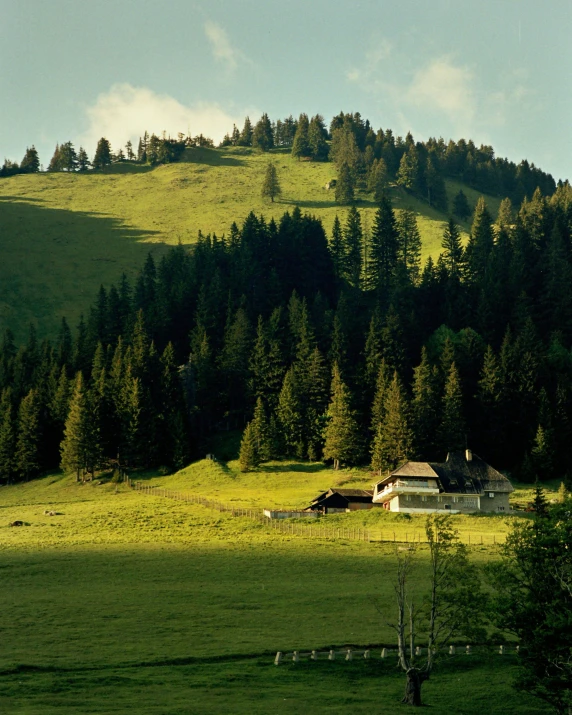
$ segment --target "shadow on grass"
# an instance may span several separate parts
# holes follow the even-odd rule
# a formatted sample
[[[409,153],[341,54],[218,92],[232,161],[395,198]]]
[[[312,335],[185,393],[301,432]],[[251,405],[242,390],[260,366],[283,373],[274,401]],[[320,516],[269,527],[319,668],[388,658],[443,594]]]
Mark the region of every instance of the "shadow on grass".
[[[185,150],[184,154],[179,163],[202,164],[210,166],[243,166],[246,162],[234,155],[221,150],[205,148],[190,148]]]
[[[261,471],[274,473],[285,472],[316,473],[329,469],[329,467],[323,463],[283,462],[285,463],[268,465],[265,464],[261,465]]]
[[[30,323],[35,324],[40,337],[53,336],[59,329],[62,317],[66,317],[72,326],[76,324],[81,313],[87,314],[101,284],[106,286],[119,281],[123,272],[132,277],[140,268],[149,252],[158,253],[168,250],[164,244],[151,242],[156,231],[142,230],[124,225],[120,219],[106,215],[49,207],[41,200],[1,195],[0,200],[0,229],[2,237],[0,248],[0,332],[9,327],[15,334],[17,340],[24,340]]]

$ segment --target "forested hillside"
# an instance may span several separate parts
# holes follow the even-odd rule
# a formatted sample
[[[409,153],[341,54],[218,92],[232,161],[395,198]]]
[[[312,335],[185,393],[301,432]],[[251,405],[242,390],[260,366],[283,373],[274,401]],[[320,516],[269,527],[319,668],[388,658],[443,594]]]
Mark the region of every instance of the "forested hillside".
[[[55,342],[39,342],[32,330],[27,345],[19,349],[7,332],[0,357],[0,384],[3,388],[0,436],[0,475],[3,480],[27,479],[61,462],[66,469],[89,474],[115,460],[121,468],[182,465],[190,455],[202,452],[215,432],[248,424],[240,454],[245,470],[270,457],[326,458],[342,465],[370,463],[375,470],[389,468],[407,457],[442,458],[448,450],[469,446],[494,465],[510,469],[523,480],[567,475],[567,448],[572,436],[572,296],[571,267],[572,190],[566,183],[548,199],[538,190],[517,209],[505,199],[495,220],[483,199],[477,202],[468,243],[463,248],[457,224],[451,218],[442,234],[442,256],[423,263],[414,211],[396,214],[387,195],[382,193],[368,234],[356,206],[343,210],[328,236],[320,220],[295,208],[276,221],[251,214],[239,225],[232,223],[224,239],[202,234],[193,250],[178,245],[156,264],[150,255],[133,286],[126,278],[108,291],[102,289],[86,320],[73,335],[65,321]]]
[[[492,146],[477,146],[470,140],[416,142],[412,136],[396,137],[390,129],[375,129],[358,114],[339,114],[327,129],[320,115],[271,121],[264,115],[256,124],[247,119],[240,131],[235,127],[216,150],[206,137],[161,138],[144,134],[138,146],[112,147],[102,138],[93,155],[67,141],[56,146],[52,157],[42,157],[47,172],[40,172],[41,160],[33,146],[27,149],[21,164],[6,161],[0,172],[0,329],[11,328],[19,342],[25,339],[29,323],[36,325],[39,335],[54,337],[63,316],[76,326],[102,283],[108,289],[125,271],[132,280],[150,248],[159,261],[167,245],[196,243],[198,233],[224,235],[233,221],[242,223],[251,211],[278,221],[283,212],[296,206],[319,217],[330,236],[336,214],[343,220],[344,208],[355,200],[360,209],[365,233],[369,234],[381,193],[388,191],[395,209],[412,208],[416,213],[424,257],[438,258],[444,224],[452,212],[462,229],[464,241],[479,194],[485,194],[490,211],[496,216],[501,198],[509,196],[516,207],[539,187],[546,197],[556,189],[553,178],[524,160],[517,164],[495,156]],[[274,162],[282,192],[273,203],[260,196],[267,163]],[[339,183],[328,191],[325,187],[336,178]]]

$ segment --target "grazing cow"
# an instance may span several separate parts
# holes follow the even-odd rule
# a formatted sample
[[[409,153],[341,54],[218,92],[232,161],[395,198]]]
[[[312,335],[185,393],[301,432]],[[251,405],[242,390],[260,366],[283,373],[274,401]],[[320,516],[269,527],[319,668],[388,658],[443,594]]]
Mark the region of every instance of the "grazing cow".
[[[11,527],[16,527],[23,526],[24,524],[24,522],[20,520],[15,520],[8,525]]]

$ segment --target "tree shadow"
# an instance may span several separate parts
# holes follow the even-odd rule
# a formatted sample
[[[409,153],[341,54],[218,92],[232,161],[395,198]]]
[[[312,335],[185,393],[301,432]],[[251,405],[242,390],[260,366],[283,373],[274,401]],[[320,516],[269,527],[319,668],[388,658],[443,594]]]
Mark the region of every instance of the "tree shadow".
[[[261,465],[261,470],[265,472],[275,473],[286,472],[316,473],[330,469],[329,467],[323,463],[299,462],[283,462],[285,463],[269,465],[265,464]]]
[[[243,166],[245,162],[232,153],[217,149],[212,149],[203,147],[187,148],[182,157],[178,163],[199,164],[216,167],[221,166]]]
[[[157,258],[169,249],[165,244],[153,241],[154,231],[144,231],[124,225],[120,219],[105,215],[47,207],[42,200],[2,195],[0,201],[0,331],[10,328],[19,341],[25,339],[30,322],[35,325],[40,337],[54,336],[64,316],[73,327],[81,315],[87,313],[101,284],[107,287],[119,280],[123,271],[132,278],[143,264],[147,253],[152,252]]]

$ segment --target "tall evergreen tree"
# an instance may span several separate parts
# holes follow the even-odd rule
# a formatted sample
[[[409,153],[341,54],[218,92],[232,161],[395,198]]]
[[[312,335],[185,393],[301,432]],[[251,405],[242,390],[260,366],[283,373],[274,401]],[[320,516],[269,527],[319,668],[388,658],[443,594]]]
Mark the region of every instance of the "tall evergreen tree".
[[[389,196],[385,193],[376,213],[370,243],[368,262],[369,277],[368,282],[369,287],[383,293],[387,293],[393,283],[398,262],[399,236],[395,217]]]
[[[349,165],[345,162],[340,165],[335,191],[335,199],[338,204],[345,205],[353,204],[355,199],[354,194],[355,187],[353,177]]]
[[[300,159],[311,156],[311,149],[309,141],[309,120],[306,114],[302,113],[299,118],[295,135],[293,140],[291,153],[293,157]]]
[[[345,260],[345,248],[342,228],[337,214],[335,215],[330,243],[330,253],[332,260],[334,270],[334,274],[338,282],[344,274]]]
[[[401,462],[405,461],[412,456],[413,448],[413,433],[411,427],[410,409],[405,391],[397,374],[394,373],[393,378],[387,390],[385,401],[383,419],[378,423],[372,447],[372,469],[381,473],[383,468],[393,469]]]
[[[30,146],[32,147],[26,149],[26,152],[20,164],[20,173],[35,173],[39,172],[40,168],[40,163],[38,153],[34,145]]]
[[[21,478],[27,481],[39,473],[41,466],[41,456],[40,452],[41,440],[41,428],[40,413],[41,405],[38,392],[32,388],[21,401],[18,413],[16,450],[15,455],[15,469]]]
[[[465,221],[471,214],[471,209],[467,198],[464,192],[460,189],[458,193],[454,197],[452,210],[454,215],[460,219],[461,221]]]
[[[10,392],[6,389],[2,393],[0,401],[0,483],[6,484],[11,482],[15,475],[15,451],[16,441],[13,409]]]
[[[427,349],[423,346],[420,365],[414,369],[413,390],[413,396],[411,405],[414,440],[414,450],[417,456],[422,459],[429,459],[435,457],[435,438],[438,426],[439,400],[437,389],[437,377],[434,369],[431,365],[428,358]]]
[[[98,142],[92,165],[94,170],[100,170],[112,164],[111,149],[110,143],[106,138],[101,138]]]
[[[463,273],[464,265],[464,253],[461,241],[459,228],[453,218],[449,218],[447,225],[444,231],[441,246],[443,249],[443,257],[449,276],[460,279]]]
[[[265,112],[255,126],[252,135],[252,147],[265,152],[273,148],[274,144],[273,134],[271,124],[267,114]]]
[[[269,162],[266,169],[265,176],[261,191],[262,198],[270,198],[273,203],[275,198],[281,194],[281,189],[275,164],[273,162]]]
[[[324,458],[333,460],[335,470],[339,469],[341,464],[354,465],[359,458],[361,450],[360,437],[356,414],[352,408],[350,392],[342,379],[337,364],[334,364],[331,388],[331,399],[327,414],[327,425],[325,431]]]
[[[415,212],[409,208],[405,208],[401,212],[396,222],[396,226],[398,235],[398,241],[397,260],[401,264],[411,283],[417,284],[420,275],[421,251],[421,238],[418,227]]]
[[[344,275],[349,284],[355,288],[359,288],[361,280],[363,253],[363,233],[360,214],[353,205],[348,212],[343,236],[345,248],[343,252],[344,258]]]
[[[475,210],[471,233],[466,250],[466,259],[470,278],[474,281],[482,280],[489,265],[489,261],[494,243],[494,235],[492,225],[492,219],[483,197],[479,197]]]
[[[441,422],[439,432],[440,444],[441,450],[443,455],[450,451],[457,451],[466,448],[466,432],[465,423],[463,415],[462,392],[460,380],[455,363],[453,362],[448,373],[443,396],[441,414]]]

